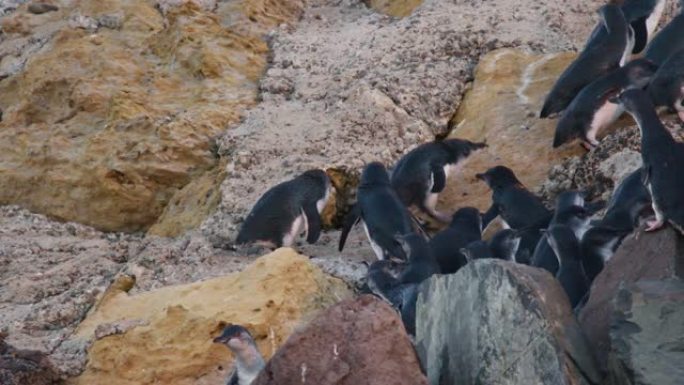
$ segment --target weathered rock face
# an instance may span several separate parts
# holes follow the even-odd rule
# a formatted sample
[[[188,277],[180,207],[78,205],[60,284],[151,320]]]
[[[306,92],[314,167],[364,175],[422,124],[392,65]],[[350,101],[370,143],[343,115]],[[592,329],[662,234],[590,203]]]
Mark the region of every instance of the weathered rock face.
[[[219,332],[221,321],[244,325],[252,331],[262,354],[269,358],[301,321],[310,318],[314,312],[351,295],[343,281],[328,277],[308,262],[308,258],[297,254],[292,249],[280,249],[261,258],[240,273],[181,286],[173,286],[132,296],[120,289],[107,292],[96,308],[78,327],[74,337],[87,340],[100,337],[89,350],[89,360],[85,372],[72,382],[76,384],[106,383],[111,384],[151,384],[161,382],[171,384],[195,384],[196,379],[216,383],[226,374],[232,360],[227,348],[212,343],[212,337]]]
[[[549,273],[543,270],[503,261],[477,260],[452,275],[434,277],[423,284],[418,298],[416,348],[431,385],[446,384],[583,384],[598,383],[601,379],[590,350],[574,317],[563,289]]]
[[[606,385],[674,385],[681,384],[684,377],[684,351],[682,347],[684,335],[684,281],[680,279],[658,281],[641,281],[626,288],[621,289],[617,296],[616,313],[610,332],[612,349],[609,358],[609,377]]]
[[[257,93],[257,81],[265,66],[267,49],[259,34],[265,29],[297,17],[302,5],[296,0],[265,11],[263,1],[234,2],[232,7],[216,6],[215,2],[190,1],[160,2],[158,12],[153,1],[83,1],[61,5],[58,11],[36,15],[26,11],[24,6],[2,20],[4,34],[0,49],[3,58],[0,64],[0,105],[3,115],[0,127],[0,204],[17,204],[57,218],[81,222],[101,229],[133,231],[147,228],[154,223],[176,191],[217,164],[213,138],[239,119],[246,108],[254,105]],[[222,19],[231,17],[241,11],[244,34],[222,25]],[[170,223],[158,228],[158,232],[178,234],[168,210]],[[199,203],[198,217],[205,202]],[[195,197],[188,205],[197,206]]]
[[[501,49],[489,53],[482,57],[474,73],[475,80],[471,90],[467,91],[458,111],[452,120],[453,130],[450,136],[478,141],[487,141],[488,147],[470,156],[456,177],[463,182],[450,184],[440,200],[443,207],[461,207],[466,203],[486,210],[491,202],[491,195],[485,183],[476,179],[474,175],[497,165],[504,165],[512,169],[529,189],[535,189],[546,178],[551,167],[566,158],[585,152],[578,146],[568,146],[558,149],[551,148],[557,120],[544,120],[537,118],[546,95],[560,74],[575,57],[575,53],[564,53],[539,55],[511,49]]]
[[[321,385],[416,385],[427,384],[408,336],[398,315],[389,305],[373,296],[365,295],[356,299],[344,301],[331,307],[323,312],[306,326],[293,334],[271,359],[262,373],[258,376],[252,385],[290,385],[306,383]]]
[[[370,7],[386,14],[397,17],[404,17],[410,15],[414,9],[422,4],[423,0],[366,0],[365,3]]]
[[[4,385],[49,385],[58,383],[59,377],[55,370],[50,364],[45,354],[41,352],[18,350],[4,342],[5,335],[0,332],[0,383]]]
[[[635,235],[628,236],[615,254],[606,264],[603,270],[596,278],[592,284],[590,297],[579,316],[579,320],[596,354],[602,368],[606,367],[607,357],[611,344],[609,332],[615,307],[615,300],[622,286],[628,286],[641,280],[656,280],[670,278],[675,276],[684,277],[684,244],[681,237],[673,229],[669,228],[653,233],[640,232]]]

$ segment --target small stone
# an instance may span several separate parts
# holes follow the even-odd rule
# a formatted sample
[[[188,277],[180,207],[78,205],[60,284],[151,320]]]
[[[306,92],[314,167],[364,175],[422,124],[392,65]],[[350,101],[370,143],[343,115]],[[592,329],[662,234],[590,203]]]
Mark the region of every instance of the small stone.
[[[59,9],[57,6],[51,4],[43,3],[33,3],[28,6],[27,10],[31,13],[37,15],[46,13],[56,11]]]

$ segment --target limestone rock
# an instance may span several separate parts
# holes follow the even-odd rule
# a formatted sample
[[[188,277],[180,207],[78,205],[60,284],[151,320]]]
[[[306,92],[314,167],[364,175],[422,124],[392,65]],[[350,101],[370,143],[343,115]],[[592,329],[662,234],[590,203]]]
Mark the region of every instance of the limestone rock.
[[[417,304],[417,323],[416,348],[431,385],[448,384],[546,384],[551,385],[568,384],[596,384],[601,380],[591,352],[574,317],[563,289],[549,273],[540,269],[498,260],[477,260],[451,275],[433,277],[422,285]]]
[[[659,281],[641,281],[620,290],[616,299],[616,314],[611,326],[610,332],[612,349],[609,356],[609,377],[606,385],[680,385],[684,376],[684,351],[682,347],[684,335],[684,281],[680,279]]]
[[[652,233],[639,232],[626,238],[618,250],[606,264],[591,286],[589,299],[579,315],[579,321],[595,352],[600,365],[605,370],[608,355],[611,345],[609,332],[613,314],[615,310],[615,301],[620,289],[624,285],[628,286],[641,280],[656,280],[684,276],[684,244],[681,237],[672,228],[668,227],[662,230]]]
[[[3,39],[0,43],[0,76],[6,77],[0,84],[0,110],[4,111],[0,129],[0,204],[17,204],[60,219],[80,222],[105,230],[136,231],[146,229],[156,221],[176,192],[217,164],[213,138],[241,118],[243,111],[256,103],[257,82],[266,64],[267,45],[258,33],[241,34],[221,25],[223,9],[187,1],[171,2],[162,15],[151,1],[120,0],[86,0],[61,4],[59,10],[40,15],[18,12],[3,18]],[[215,200],[184,199],[182,195],[173,202],[186,208],[167,211],[160,229],[171,228],[165,232],[174,235],[181,231],[173,214],[185,218],[190,210],[201,221]],[[286,1],[276,9],[250,9],[249,0],[236,10],[260,16],[253,24],[269,25],[296,17],[301,4],[298,0]],[[288,13],[280,16],[277,9],[285,9]]]
[[[19,350],[9,345],[4,341],[5,335],[0,332],[0,383],[4,385],[47,385],[58,384],[59,377],[44,353],[33,351]]]
[[[456,177],[463,182],[450,184],[440,198],[441,206],[447,208],[471,205],[486,210],[491,203],[491,194],[485,184],[473,176],[497,165],[504,165],[512,169],[529,189],[536,189],[546,178],[552,166],[571,156],[585,152],[578,146],[568,146],[558,149],[552,148],[556,120],[544,120],[537,117],[545,96],[559,75],[576,56],[572,53],[564,53],[540,55],[530,54],[515,49],[502,49],[493,51],[482,57],[475,71],[472,89],[468,91],[451,123],[454,128],[450,136],[488,143],[488,147],[471,155],[466,161]]]
[[[373,296],[365,295],[356,299],[343,301],[327,309],[305,327],[295,332],[275,354],[262,373],[258,376],[252,385],[290,385],[306,383],[321,385],[417,385],[426,384],[425,376],[421,373],[418,360],[399,316],[389,305]]]
[[[111,384],[190,384],[219,383],[231,366],[231,356],[226,348],[212,343],[212,339],[220,330],[223,321],[247,326],[255,337],[260,351],[269,358],[299,324],[309,319],[319,310],[350,295],[344,282],[327,276],[309,262],[308,258],[297,254],[291,249],[283,248],[261,258],[239,273],[186,285],[173,286],[134,295],[122,291],[106,296],[94,312],[81,323],[75,333],[77,339],[92,339],[98,328],[100,335],[105,337],[94,342],[89,351],[89,360],[85,372],[73,381],[74,384],[106,383]]]

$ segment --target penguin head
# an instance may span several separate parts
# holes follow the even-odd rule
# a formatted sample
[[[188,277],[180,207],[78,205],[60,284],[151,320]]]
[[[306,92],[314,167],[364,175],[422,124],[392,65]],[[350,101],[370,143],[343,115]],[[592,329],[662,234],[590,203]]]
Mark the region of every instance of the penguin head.
[[[617,99],[617,102],[623,106],[627,112],[633,114],[645,108],[649,108],[654,109],[653,104],[646,91],[639,89],[628,89],[620,94]]]
[[[255,344],[252,336],[247,329],[242,326],[229,324],[225,326],[221,334],[217,337],[213,339],[214,343],[224,344],[234,352],[239,353],[249,348]]]
[[[629,87],[642,89],[648,85],[651,79],[658,69],[658,65],[645,58],[639,58],[628,63],[622,68],[626,73],[629,83]]]
[[[378,162],[371,162],[365,166],[362,172],[361,179],[361,186],[374,185],[389,185],[390,181],[389,176],[385,167],[382,163]]]
[[[497,258],[511,261],[515,261],[515,255],[517,254],[521,240],[521,234],[515,230],[509,229],[504,229],[495,234],[490,241],[490,247],[495,258]]]
[[[448,159],[448,163],[454,163],[463,158],[469,156],[471,152],[487,147],[487,144],[484,142],[473,142],[466,140],[454,138],[452,139],[447,139],[440,141],[449,151],[450,159]]]
[[[553,225],[544,233],[550,246],[553,250],[557,257],[561,260],[565,259],[580,260],[579,249],[579,243],[575,234],[571,228],[565,225]]]
[[[325,171],[321,169],[312,169],[304,172],[301,176],[305,178],[321,182],[326,184],[329,183],[329,178]]]
[[[473,228],[477,228],[482,233],[482,216],[480,212],[477,208],[471,207],[464,207],[459,209],[452,215],[452,219],[448,227],[455,228],[460,227]]]
[[[515,185],[522,186],[522,184],[517,178],[514,173],[511,169],[501,165],[490,168],[484,173],[475,174],[477,178],[486,182],[491,189],[494,190],[506,187]]]

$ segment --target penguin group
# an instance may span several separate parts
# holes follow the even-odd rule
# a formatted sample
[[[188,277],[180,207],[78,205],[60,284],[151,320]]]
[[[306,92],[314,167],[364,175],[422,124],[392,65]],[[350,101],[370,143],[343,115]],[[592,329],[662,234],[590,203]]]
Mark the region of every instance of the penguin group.
[[[559,193],[552,208],[526,187],[511,168],[501,164],[482,171],[475,176],[491,190],[491,205],[484,213],[474,207],[453,208],[452,214],[436,210],[437,200],[466,158],[487,147],[487,143],[453,138],[436,140],[419,145],[406,153],[392,166],[370,161],[362,170],[354,204],[343,222],[338,249],[343,252],[348,235],[355,225],[360,224],[377,259],[369,266],[364,290],[381,297],[397,309],[409,334],[415,334],[415,310],[419,284],[436,274],[452,274],[477,259],[494,258],[544,269],[555,277],[564,290],[573,309],[578,310],[588,298],[592,282],[626,237],[640,227],[642,218],[651,210],[654,217],[646,221],[646,231],[654,231],[668,224],[684,233],[684,144],[676,141],[660,120],[658,112],[675,112],[684,121],[684,0],[680,0],[680,13],[656,33],[666,0],[626,0],[621,5],[609,4],[599,8],[600,20],[578,56],[559,77],[543,103],[540,118],[559,117],[552,146],[558,147],[578,138],[589,151],[599,144],[597,136],[626,111],[639,126],[643,165],[620,181],[608,201],[587,201],[587,192],[571,190]],[[321,233],[321,213],[334,188],[324,170],[313,169],[270,189],[256,203],[239,230],[235,244],[260,243],[274,247],[291,246],[303,232],[308,243],[316,243]],[[232,327],[216,340],[235,350],[238,345],[247,350],[255,347],[248,331]],[[485,229],[497,218],[504,228],[486,237]],[[443,229],[436,232],[426,229],[425,220],[437,221]],[[238,369],[248,373],[248,364],[238,362]]]

